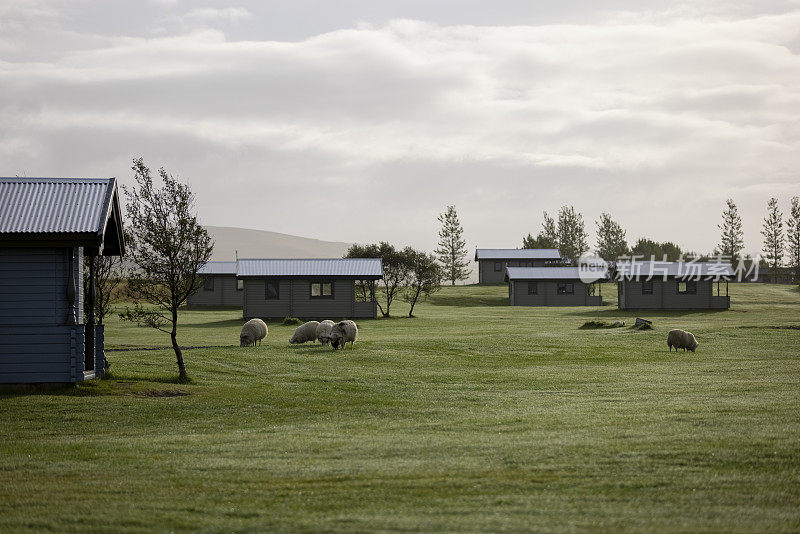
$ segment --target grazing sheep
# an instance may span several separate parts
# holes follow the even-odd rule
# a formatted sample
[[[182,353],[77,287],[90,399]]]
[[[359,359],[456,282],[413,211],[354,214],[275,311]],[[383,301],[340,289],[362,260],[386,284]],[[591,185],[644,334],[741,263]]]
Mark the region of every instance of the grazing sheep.
[[[293,335],[290,340],[290,344],[297,344],[304,343],[309,341],[313,342],[317,340],[316,330],[320,323],[317,321],[309,321],[296,328]]]
[[[240,335],[240,346],[245,347],[251,345],[255,346],[257,342],[260,344],[261,340],[267,336],[268,332],[268,327],[260,318],[254,318],[245,323],[242,328]]]
[[[668,332],[667,342],[670,352],[674,345],[677,353],[678,348],[683,348],[685,353],[687,349],[693,351],[694,353],[696,348],[699,344],[692,333],[678,329],[674,329]]]
[[[317,338],[323,346],[330,342],[330,334],[331,330],[335,323],[330,320],[325,320],[320,322],[316,330],[316,336]]]
[[[332,346],[334,350],[338,349],[340,345],[344,349],[347,342],[351,342],[351,349],[352,349],[357,338],[358,332],[356,324],[350,320],[345,320],[338,323],[332,327],[329,338]]]

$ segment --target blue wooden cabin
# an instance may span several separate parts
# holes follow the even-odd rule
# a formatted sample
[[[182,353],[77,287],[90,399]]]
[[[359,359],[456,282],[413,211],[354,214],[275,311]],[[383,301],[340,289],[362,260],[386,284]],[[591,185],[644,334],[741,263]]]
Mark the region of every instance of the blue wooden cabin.
[[[103,374],[103,326],[95,324],[94,312],[84,316],[84,299],[94,311],[94,262],[97,255],[115,256],[124,255],[123,229],[116,178],[0,178],[0,383],[70,383],[80,382]],[[88,295],[83,294],[83,276],[90,276]],[[88,258],[89,272],[84,273],[84,257]]]

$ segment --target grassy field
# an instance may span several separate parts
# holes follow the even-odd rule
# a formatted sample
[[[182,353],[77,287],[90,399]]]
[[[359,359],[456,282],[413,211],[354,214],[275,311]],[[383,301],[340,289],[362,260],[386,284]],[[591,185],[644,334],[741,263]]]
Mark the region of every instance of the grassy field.
[[[268,338],[260,348],[238,348],[240,312],[233,310],[185,311],[178,340],[184,345],[214,347],[184,351],[193,384],[176,384],[174,357],[169,350],[132,350],[109,352],[114,377],[65,390],[8,392],[0,396],[0,532],[28,529],[65,531],[220,530],[365,531],[369,530],[708,531],[800,531],[800,329],[800,293],[797,287],[731,284],[732,310],[721,312],[639,312],[655,322],[653,331],[578,328],[588,319],[632,321],[636,313],[617,310],[613,285],[602,290],[610,305],[600,308],[507,308],[505,287],[449,287],[418,308],[418,317],[362,321],[356,350],[335,353],[318,345],[288,346],[292,328],[271,324]],[[167,347],[169,338],[155,331],[136,328],[112,318],[106,328],[107,348]],[[694,332],[700,343],[697,353],[668,353],[665,333],[676,326]]]

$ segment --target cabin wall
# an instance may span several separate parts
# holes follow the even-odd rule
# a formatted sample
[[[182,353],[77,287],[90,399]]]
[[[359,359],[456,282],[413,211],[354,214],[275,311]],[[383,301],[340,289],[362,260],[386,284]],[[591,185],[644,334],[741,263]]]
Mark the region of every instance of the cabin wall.
[[[287,316],[311,319],[374,318],[377,314],[377,305],[373,302],[355,302],[355,281],[351,279],[337,278],[333,280],[333,298],[310,298],[310,286],[312,279],[279,279],[279,299],[266,300],[266,278],[246,278],[244,284],[244,295],[243,314],[245,318],[282,318]]]
[[[549,263],[545,260],[511,260],[507,259],[495,260],[487,260],[483,259],[478,261],[478,275],[479,283],[486,284],[503,284],[505,281],[505,267],[544,267]],[[495,262],[500,262],[501,266],[500,271],[494,271]]]
[[[570,281],[574,286],[574,294],[557,294],[558,280],[537,280],[537,295],[528,294],[528,280],[514,280],[511,284],[511,292],[509,303],[513,306],[598,306],[602,304],[602,297],[598,295],[588,296],[588,285],[580,280]]]
[[[83,290],[83,260],[82,249],[50,248],[0,248],[0,383],[60,382],[74,382],[83,380],[84,363]],[[70,305],[67,296],[67,282],[74,284],[75,296],[74,303]],[[69,257],[72,256],[73,279],[69,278]]]
[[[729,309],[730,299],[724,295],[724,289],[720,291],[720,297],[716,292],[716,282],[709,280],[697,280],[697,290],[695,294],[677,294],[677,281],[673,279],[666,280],[653,278],[653,294],[642,294],[642,281],[625,280],[621,282],[621,297],[619,303],[620,309]]]
[[[214,290],[208,290],[202,287],[199,291],[189,298],[188,303],[189,307],[198,306],[230,306],[241,307],[244,301],[244,290],[237,290],[237,282],[236,275],[205,275],[204,278],[214,278]]]

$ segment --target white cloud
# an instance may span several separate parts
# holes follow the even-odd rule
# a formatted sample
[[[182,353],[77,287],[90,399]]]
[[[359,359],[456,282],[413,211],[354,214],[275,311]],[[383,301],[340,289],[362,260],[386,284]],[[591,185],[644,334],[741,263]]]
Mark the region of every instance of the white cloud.
[[[320,229],[335,221],[348,240],[388,238],[430,247],[435,237],[435,215],[446,203],[458,203],[471,240],[484,246],[515,246],[523,234],[537,229],[541,212],[569,202],[584,211],[588,224],[602,211],[610,211],[628,226],[630,239],[642,235],[675,240],[699,251],[712,249],[717,221],[725,198],[763,193],[752,183],[768,182],[776,193],[800,189],[798,171],[800,148],[800,58],[788,45],[800,35],[800,11],[780,12],[778,2],[767,13],[725,12],[719,3],[699,15],[697,5],[636,17],[615,13],[601,23],[524,26],[440,25],[416,20],[395,20],[385,24],[367,23],[294,42],[230,40],[216,25],[237,23],[255,16],[245,8],[196,9],[183,15],[180,34],[158,37],[86,37],[84,45],[24,61],[0,61],[0,163],[11,173],[22,167],[34,174],[125,174],[133,154],[191,177],[208,222],[326,236]],[[221,178],[248,188],[248,200],[270,211],[241,210],[236,192],[219,192]],[[311,209],[300,217],[291,202],[274,202],[280,193],[290,198],[295,187],[312,188],[304,198]],[[333,188],[352,187],[342,198],[352,197],[357,210],[344,210],[319,183]],[[757,249],[758,227],[746,228],[749,248]],[[380,206],[380,215],[365,229],[362,215]],[[755,221],[759,207],[743,202]]]

